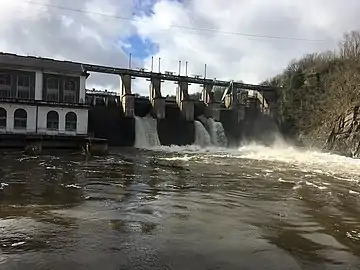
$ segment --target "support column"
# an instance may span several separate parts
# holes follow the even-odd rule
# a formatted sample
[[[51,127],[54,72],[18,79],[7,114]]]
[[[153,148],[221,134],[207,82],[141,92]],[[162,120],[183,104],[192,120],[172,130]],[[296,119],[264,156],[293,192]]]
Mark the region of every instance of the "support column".
[[[35,100],[41,100],[43,99],[42,94],[43,96],[43,75],[42,71],[36,71],[35,76]]]
[[[203,87],[203,91],[202,96],[203,94],[203,100],[206,105],[207,105],[205,111],[204,115],[208,118],[212,118],[217,121],[220,121],[220,102],[215,101],[213,89],[213,85],[204,85]]]
[[[78,102],[83,104],[85,103],[86,89],[86,76],[82,75],[83,76],[80,76],[79,94],[79,98]]]
[[[176,95],[176,101],[186,120],[187,121],[194,121],[194,101],[190,99],[188,92],[188,83],[183,81],[179,81],[177,88]]]
[[[126,118],[127,117],[134,117],[134,109],[135,97],[132,93],[131,88],[131,81],[132,79],[130,75],[120,75],[120,87],[121,97],[122,107]]]
[[[159,78],[152,78],[150,79],[149,92],[149,98],[153,108],[153,111],[157,119],[164,119],[165,117],[165,108],[166,104],[165,99],[161,94],[161,79]]]

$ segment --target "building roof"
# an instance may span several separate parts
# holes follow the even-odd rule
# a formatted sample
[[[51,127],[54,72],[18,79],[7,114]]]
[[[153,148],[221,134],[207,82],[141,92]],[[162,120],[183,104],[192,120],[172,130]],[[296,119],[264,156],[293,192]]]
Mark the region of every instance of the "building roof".
[[[63,61],[46,58],[37,57],[33,56],[26,56],[14,54],[0,52],[0,67],[10,67],[27,68],[39,70],[50,71],[64,72],[69,73],[83,74],[84,72],[83,68],[81,63],[77,63],[68,61]]]

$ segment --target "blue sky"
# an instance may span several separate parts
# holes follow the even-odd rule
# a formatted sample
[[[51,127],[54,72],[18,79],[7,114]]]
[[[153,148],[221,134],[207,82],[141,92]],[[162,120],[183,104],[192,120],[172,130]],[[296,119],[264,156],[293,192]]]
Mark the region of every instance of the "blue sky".
[[[142,61],[152,55],[156,54],[159,50],[159,46],[148,38],[144,38],[135,33],[124,40],[122,40],[124,45],[122,46],[122,50],[128,55],[131,53],[134,60],[138,60]],[[134,10],[133,17],[145,17],[153,15],[153,6],[160,0],[133,0],[134,4]]]
[[[137,59],[141,61],[152,55],[156,54],[159,50],[159,46],[155,43],[154,43],[149,39],[145,39],[136,34],[134,34],[124,40],[125,44],[126,45],[122,46],[122,50],[128,55],[131,53],[133,58]]]

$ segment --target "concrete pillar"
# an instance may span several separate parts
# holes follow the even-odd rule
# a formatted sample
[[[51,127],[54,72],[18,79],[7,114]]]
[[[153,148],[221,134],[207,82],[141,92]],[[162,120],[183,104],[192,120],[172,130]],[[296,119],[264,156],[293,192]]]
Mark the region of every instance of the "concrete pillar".
[[[204,85],[203,88],[202,95],[202,99],[204,103],[208,104],[215,101],[214,98],[214,94],[212,90],[213,90],[213,85],[207,84],[208,85]]]
[[[86,76],[82,76],[84,75],[80,76],[79,94],[79,100],[78,102],[83,104],[84,103],[85,103],[86,87]]]
[[[149,88],[149,98],[153,108],[154,115],[155,115],[157,119],[164,119],[165,117],[165,107],[166,105],[165,98],[162,97],[161,90],[161,79],[159,78],[151,78]]]
[[[194,121],[194,101],[189,99],[187,100],[185,100],[181,101],[181,103],[180,110],[181,110],[186,121]]]
[[[213,86],[214,85],[208,84],[203,86],[203,91],[202,96],[203,94],[203,100],[206,105],[207,105],[204,113],[205,117],[210,118],[212,118],[219,122],[220,118],[220,102],[215,101],[214,97]]]
[[[165,111],[166,101],[164,97],[157,97],[152,99],[152,104],[154,115],[155,115],[157,119],[164,119],[166,115],[165,116]]]
[[[132,93],[131,88],[131,81],[132,79],[130,75],[120,75],[120,85],[121,99],[122,107],[126,118],[127,117],[134,117],[134,113],[135,97]]]
[[[134,114],[135,96],[131,94],[127,94],[127,95],[122,96],[122,107],[126,118],[127,117],[134,117],[135,113]]]
[[[188,84],[187,82],[179,81],[179,83],[177,87],[176,96],[176,101],[186,120],[187,121],[193,121],[194,119],[194,101],[190,99],[188,92]]]
[[[42,71],[36,71],[35,76],[35,100],[42,100],[43,88],[43,75]]]
[[[131,81],[132,79],[130,75],[120,75],[120,90],[121,96],[132,94],[132,92],[131,85],[132,87]]]

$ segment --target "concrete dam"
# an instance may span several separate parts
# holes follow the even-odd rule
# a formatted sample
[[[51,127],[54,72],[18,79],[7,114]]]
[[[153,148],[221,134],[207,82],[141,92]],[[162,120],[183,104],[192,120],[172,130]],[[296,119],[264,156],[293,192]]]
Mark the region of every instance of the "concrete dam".
[[[258,139],[265,140],[261,136],[276,129],[276,124],[271,115],[264,112],[258,99],[253,97],[246,96],[247,99],[242,106],[239,102],[236,108],[227,109],[225,104],[219,104],[217,111],[217,119],[208,116],[208,105],[202,101],[194,101],[193,119],[188,120],[175,101],[165,101],[164,113],[165,117],[158,119],[154,108],[149,99],[140,97],[134,98],[134,116],[127,116],[122,106],[120,95],[116,95],[103,92],[87,91],[86,98],[89,105],[89,121],[88,125],[89,131],[94,137],[107,139],[109,146],[123,147],[149,148],[163,145],[167,146],[174,145],[196,145],[202,147],[214,146],[218,147],[237,146],[244,140]]]
[[[210,146],[217,146],[222,147],[239,145],[240,141],[258,139],[267,140],[267,131],[277,129],[273,118],[277,110],[276,106],[277,92],[275,88],[268,86],[247,84],[231,81],[225,81],[203,78],[197,76],[193,77],[176,75],[170,72],[165,73],[130,69],[114,68],[82,64],[83,71],[111,74],[119,76],[120,82],[120,94],[115,93],[88,90],[86,94],[86,103],[90,105],[88,130],[94,137],[107,139],[109,146],[132,146],[144,148],[162,145],[190,145],[195,144],[203,147]],[[133,94],[132,87],[132,80],[137,77],[146,78],[149,82],[149,97],[139,97]],[[176,93],[175,100],[170,100],[162,96],[161,87],[163,81],[170,81],[176,83]],[[189,84],[202,85],[201,100],[195,100],[189,95],[188,88]],[[215,100],[214,87],[221,87],[223,91],[221,100]]]

